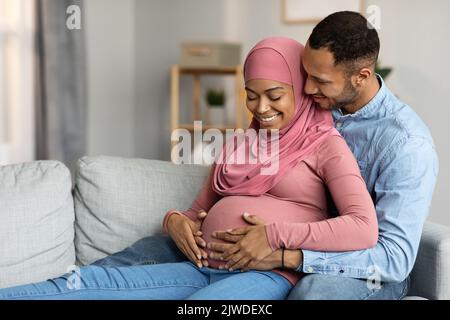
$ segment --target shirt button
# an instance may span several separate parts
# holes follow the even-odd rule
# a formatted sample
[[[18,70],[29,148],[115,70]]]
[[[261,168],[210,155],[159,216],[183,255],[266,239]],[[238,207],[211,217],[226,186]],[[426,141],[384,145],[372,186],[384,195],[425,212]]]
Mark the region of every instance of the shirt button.
[[[308,273],[311,273],[315,270],[311,267],[308,267],[307,270]]]
[[[336,123],[336,128],[338,128],[338,129],[342,127],[342,123],[341,122],[337,122],[339,123]]]

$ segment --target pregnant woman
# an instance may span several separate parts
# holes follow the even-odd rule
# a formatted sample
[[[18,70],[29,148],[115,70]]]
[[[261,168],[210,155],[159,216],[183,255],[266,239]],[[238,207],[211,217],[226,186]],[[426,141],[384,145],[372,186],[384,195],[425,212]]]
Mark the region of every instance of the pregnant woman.
[[[263,40],[250,51],[245,62],[244,71],[248,109],[254,114],[250,128],[256,131],[278,129],[278,136],[270,134],[267,140],[257,135],[248,143],[237,144],[230,150],[224,147],[212,168],[209,177],[188,211],[169,210],[162,224],[179,248],[191,260],[186,262],[124,267],[85,266],[81,268],[79,275],[69,275],[39,283],[0,290],[0,299],[284,299],[302,274],[289,270],[285,253],[297,249],[332,251],[362,250],[374,246],[377,242],[378,228],[374,206],[361,176],[355,159],[344,140],[334,128],[330,112],[316,107],[310,97],[304,94],[303,88],[306,77],[301,65],[301,59],[304,47],[293,39],[278,37]],[[278,143],[278,151],[269,157],[272,162],[276,154],[276,170],[270,174],[261,174],[268,164],[264,161],[233,164],[227,161],[237,155],[251,155],[263,145],[274,146]],[[236,244],[225,250],[226,262],[219,259],[205,245],[221,241],[213,237],[213,232],[234,229],[228,236],[239,238]],[[340,216],[332,217],[327,213],[330,195],[336,205]],[[249,217],[242,218],[245,212],[258,216],[259,225],[250,228]],[[201,211],[208,213],[201,224],[197,214]],[[193,236],[192,231],[196,225],[201,227]],[[220,268],[225,262],[227,269]]]

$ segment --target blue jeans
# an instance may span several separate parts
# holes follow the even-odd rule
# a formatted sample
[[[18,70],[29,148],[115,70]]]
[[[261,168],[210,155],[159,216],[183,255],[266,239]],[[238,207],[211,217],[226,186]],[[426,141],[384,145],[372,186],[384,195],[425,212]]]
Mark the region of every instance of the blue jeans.
[[[49,299],[62,300],[103,300],[126,299],[141,300],[146,299],[161,300],[282,300],[286,298],[292,286],[283,276],[271,271],[251,271],[243,273],[238,271],[231,272],[209,268],[199,268],[190,262],[173,263],[150,265],[140,265],[120,267],[102,267],[93,265],[80,268],[79,273],[68,274],[58,278],[39,283],[4,289],[0,289],[0,299],[23,300],[45,300]],[[78,276],[78,280],[73,279]]]
[[[200,269],[188,262],[186,258],[167,235],[143,238],[128,248],[122,251],[95,262],[90,266],[81,268],[80,284],[85,289],[77,290],[67,290],[67,283],[74,275],[68,275],[38,284],[21,286],[13,288],[0,289],[0,299],[7,298],[20,298],[29,299],[33,298],[42,299],[149,299],[214,299],[282,299],[292,287],[284,278],[272,272],[258,272],[254,271],[243,273],[205,268]],[[380,289],[370,289],[364,280],[315,274],[309,274],[304,276],[290,292],[288,298],[292,300],[331,300],[335,299],[348,300],[374,299],[379,300],[394,300],[403,298],[409,289],[409,278],[400,283],[382,283]],[[279,283],[282,290],[275,288],[274,293],[276,297],[256,297],[255,295],[264,294],[266,288],[271,287],[275,282]],[[250,288],[250,293],[243,293],[241,289],[234,292],[232,288]],[[179,262],[185,262],[176,268],[171,268]],[[248,275],[247,281],[239,276]],[[184,282],[177,281],[174,287],[174,280],[178,278]],[[168,269],[172,270],[173,274],[168,274]],[[154,279],[165,282],[159,282],[155,284]],[[180,274],[180,270],[189,272]],[[281,293],[288,286],[286,293]]]
[[[291,291],[287,300],[399,300],[405,297],[410,287],[410,281],[409,277],[404,281],[400,283],[382,283],[374,289],[367,285],[367,280],[361,279],[347,278],[336,276],[317,274],[308,274],[303,277]]]

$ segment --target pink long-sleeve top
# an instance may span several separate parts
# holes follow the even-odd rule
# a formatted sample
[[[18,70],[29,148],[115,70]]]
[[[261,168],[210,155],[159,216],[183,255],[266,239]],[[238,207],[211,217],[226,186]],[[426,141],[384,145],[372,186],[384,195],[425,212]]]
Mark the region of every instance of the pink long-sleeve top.
[[[325,251],[346,251],[366,249],[376,245],[378,237],[378,227],[375,209],[353,154],[341,136],[330,136],[314,153],[303,160],[269,191],[261,196],[221,196],[211,188],[212,170],[203,187],[189,209],[185,211],[169,210],[166,214],[163,225],[167,232],[167,221],[170,215],[177,212],[185,215],[194,221],[198,212],[202,210],[209,213],[202,224],[203,239],[207,242],[221,242],[211,236],[213,231],[222,231],[248,225],[242,218],[244,212],[257,215],[266,221],[266,231],[269,243],[273,251],[280,248]],[[284,276],[294,285],[300,278],[300,273],[288,270],[273,270]],[[330,217],[326,189],[327,187],[339,212],[338,217]],[[224,262],[208,258],[209,267],[216,268]]]

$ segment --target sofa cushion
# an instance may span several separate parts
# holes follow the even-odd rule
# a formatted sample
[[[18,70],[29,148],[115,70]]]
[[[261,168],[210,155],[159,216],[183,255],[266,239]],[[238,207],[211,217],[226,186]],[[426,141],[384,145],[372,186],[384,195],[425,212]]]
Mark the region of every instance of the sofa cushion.
[[[189,165],[176,165],[166,161],[138,159],[130,159],[102,156],[98,157],[85,157],[79,160],[76,178],[75,194],[76,230],[75,243],[77,260],[78,264],[83,265],[89,264],[106,256],[122,250],[141,238],[162,232],[162,222],[165,212],[172,208],[184,210],[189,208],[207,176],[209,171],[209,166]]]
[[[54,161],[38,161],[30,163],[0,166],[0,287],[7,287],[44,280],[62,275],[68,271],[75,264],[74,235],[74,213],[73,200],[71,192],[72,182],[69,170],[62,163]]]

